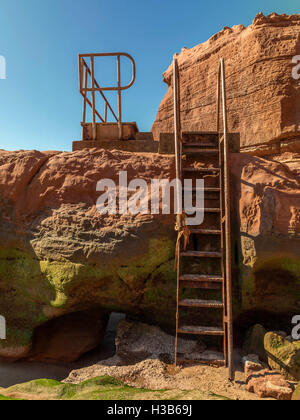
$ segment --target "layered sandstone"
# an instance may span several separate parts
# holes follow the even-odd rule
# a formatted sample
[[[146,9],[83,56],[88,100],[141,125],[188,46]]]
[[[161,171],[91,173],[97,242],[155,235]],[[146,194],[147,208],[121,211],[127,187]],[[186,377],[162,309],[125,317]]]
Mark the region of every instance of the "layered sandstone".
[[[229,131],[240,133],[241,146],[242,150],[258,155],[278,154],[283,152],[300,150],[300,83],[292,77],[293,57],[300,54],[300,15],[278,15],[274,13],[267,17],[260,13],[255,18],[252,24],[246,28],[241,24],[231,28],[226,27],[207,41],[190,49],[184,48],[178,56],[180,76],[181,109],[182,127],[184,131],[216,131],[216,97],[217,75],[220,57],[225,58],[228,103]],[[161,103],[152,130],[156,140],[162,132],[173,132],[173,95],[172,64],[164,74],[164,81],[169,88]]]
[[[96,189],[97,181],[109,177],[118,183],[119,170],[128,171],[128,179],[143,178],[149,185],[153,178],[174,178],[174,157],[94,149],[69,153],[26,151],[12,152],[0,151],[0,314],[7,318],[7,341],[0,340],[0,357],[15,359],[25,357],[44,360],[61,358],[63,330],[67,334],[70,353],[77,354],[99,342],[105,322],[105,313],[122,312],[151,324],[156,324],[173,331],[175,323],[176,295],[176,274],[174,270],[174,253],[176,237],[173,215],[100,215],[96,210],[96,201],[100,194]],[[233,189],[232,195],[234,299],[234,313],[237,325],[248,327],[256,321],[267,325],[277,319],[290,325],[291,316],[298,312],[300,301],[300,217],[300,174],[287,164],[241,154],[232,154],[230,163]],[[95,310],[100,312],[93,318],[96,325],[81,335],[81,348],[72,344],[70,324],[63,317],[58,338],[52,332],[60,323],[58,318],[77,313],[89,313]],[[49,352],[45,351],[45,337],[51,337]],[[73,339],[80,341],[76,332]],[[83,321],[78,323],[84,330]],[[290,154],[287,160],[294,160]]]

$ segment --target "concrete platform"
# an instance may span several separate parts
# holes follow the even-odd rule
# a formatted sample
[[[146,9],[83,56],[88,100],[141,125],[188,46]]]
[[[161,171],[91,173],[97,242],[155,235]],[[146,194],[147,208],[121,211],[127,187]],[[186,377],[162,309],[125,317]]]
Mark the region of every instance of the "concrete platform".
[[[104,140],[100,141],[86,140],[81,141],[73,141],[73,151],[76,151],[85,149],[96,148],[110,150],[118,150],[131,152],[150,153],[157,153],[158,151],[159,142],[151,140]]]
[[[81,123],[82,129],[82,141],[89,140],[98,140],[96,141],[105,140],[114,140],[119,138],[119,127],[118,123],[96,123],[96,139],[93,139],[93,127],[92,123]],[[136,134],[139,131],[136,122],[122,122],[123,134],[123,140],[133,140],[136,138]]]

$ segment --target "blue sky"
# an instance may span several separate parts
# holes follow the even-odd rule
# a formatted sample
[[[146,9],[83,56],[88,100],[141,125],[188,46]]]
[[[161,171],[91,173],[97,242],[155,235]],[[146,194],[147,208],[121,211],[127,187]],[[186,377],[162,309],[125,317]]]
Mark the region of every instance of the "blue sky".
[[[7,80],[0,80],[0,148],[9,150],[24,149],[53,150],[71,150],[72,141],[81,138],[82,103],[78,87],[77,53],[126,51],[134,56],[137,66],[137,77],[135,85],[123,94],[123,121],[137,121],[140,131],[149,131],[154,120],[161,100],[166,92],[166,87],[162,81],[162,74],[169,65],[175,52],[180,52],[182,47],[191,47],[205,41],[225,26],[240,24],[249,25],[259,11],[268,14],[274,11],[278,13],[299,13],[299,0],[255,0],[244,2],[233,0],[215,0],[210,2],[198,0],[10,0],[1,0],[0,19],[0,55],[5,57],[7,65]],[[100,83],[110,83],[115,73],[115,64],[110,60],[98,68]]]

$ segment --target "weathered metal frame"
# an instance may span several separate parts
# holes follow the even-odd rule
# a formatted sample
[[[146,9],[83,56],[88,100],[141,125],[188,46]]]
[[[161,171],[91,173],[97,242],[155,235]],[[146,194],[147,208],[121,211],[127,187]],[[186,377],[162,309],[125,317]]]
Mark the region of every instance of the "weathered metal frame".
[[[78,58],[79,68],[79,90],[84,99],[83,100],[83,123],[86,123],[86,115],[87,103],[92,109],[92,115],[93,137],[94,141],[96,138],[96,118],[97,116],[102,123],[107,123],[108,111],[109,109],[119,126],[119,139],[123,139],[122,114],[122,103],[121,92],[130,88],[134,84],[136,76],[136,65],[132,56],[123,52],[118,52],[116,53],[79,54]],[[94,62],[97,57],[117,57],[117,86],[105,87],[100,87],[95,78]],[[125,86],[121,86],[121,56],[127,57],[132,62],[132,78],[129,84]],[[118,115],[117,117],[103,92],[106,91],[117,91],[118,97]],[[104,119],[100,114],[96,108],[96,99],[95,92],[99,92],[105,103]],[[91,87],[88,87],[88,80],[89,76],[91,80]],[[88,93],[91,93],[91,101],[88,97]],[[86,62],[90,59],[90,65]]]

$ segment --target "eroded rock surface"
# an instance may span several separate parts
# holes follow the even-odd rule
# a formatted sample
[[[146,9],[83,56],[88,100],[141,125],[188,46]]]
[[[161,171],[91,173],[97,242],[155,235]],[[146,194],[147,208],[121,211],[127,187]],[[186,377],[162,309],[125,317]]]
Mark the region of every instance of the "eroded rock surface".
[[[163,215],[118,215],[102,216],[96,210],[96,202],[101,193],[96,191],[97,181],[108,177],[118,184],[119,170],[128,171],[128,181],[136,177],[144,179],[149,183],[153,177],[167,178],[173,175],[174,159],[159,156],[97,150],[69,153],[26,151],[12,152],[0,151],[0,312],[7,318],[7,340],[0,343],[0,357],[23,357],[29,353],[34,329],[57,317],[97,307],[105,312],[117,311],[143,315],[154,323],[168,324],[175,307],[174,297],[176,288],[173,265],[175,237],[173,216]]]
[[[95,308],[106,312],[122,312],[174,332],[176,299],[176,275],[174,271],[174,254],[176,234],[174,230],[174,215],[120,215],[102,216],[95,210],[98,193],[95,186],[100,179],[110,178],[118,182],[119,170],[127,171],[129,180],[138,177],[150,182],[154,178],[174,178],[174,157],[99,150],[84,150],[70,153],[26,151],[12,152],[0,151],[0,312],[7,320],[7,340],[0,341],[0,357],[23,358],[30,354],[34,330],[58,317]],[[299,243],[300,223],[297,216],[300,210],[299,173],[286,164],[241,154],[233,154],[231,158],[233,239],[234,314],[238,326],[247,327],[261,321],[266,327],[280,329],[277,325],[268,325],[267,320],[273,322],[276,317],[289,322],[299,307],[300,268],[299,263],[300,247]]]

